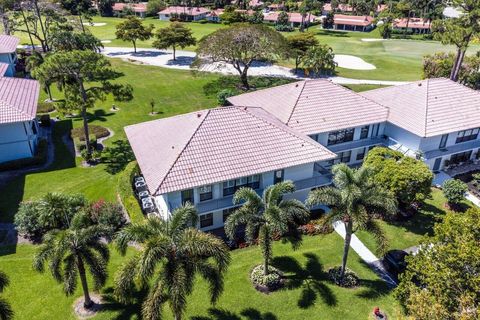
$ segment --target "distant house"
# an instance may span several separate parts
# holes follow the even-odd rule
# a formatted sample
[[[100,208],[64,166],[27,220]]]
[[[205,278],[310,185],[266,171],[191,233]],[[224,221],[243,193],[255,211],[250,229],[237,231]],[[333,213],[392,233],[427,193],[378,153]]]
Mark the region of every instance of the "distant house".
[[[430,33],[431,31],[431,24],[430,20],[421,18],[411,18],[407,21],[406,17],[401,19],[395,19],[393,22],[392,26],[393,30],[402,31],[403,31],[407,30],[408,32],[419,33],[423,34],[426,33]]]
[[[170,6],[163,10],[158,13],[160,20],[165,21],[169,21],[172,16],[184,16],[184,21],[196,21],[204,19],[207,19],[207,15],[211,12],[209,9],[201,7],[194,7],[174,6]]]
[[[221,21],[220,16],[224,13],[224,9],[217,9],[210,11],[207,15],[207,20],[213,22],[219,22]]]
[[[15,67],[17,60],[16,50],[19,42],[19,38],[12,36],[4,35],[0,35],[0,63],[6,64],[1,67],[2,76],[6,76],[9,77],[14,76],[15,72]]]
[[[39,128],[36,119],[37,103],[39,95],[39,83],[34,80],[5,77],[0,77],[0,163],[18,159],[31,157],[35,155],[38,142],[38,134]]]
[[[263,4],[264,6],[264,2],[260,0],[250,0],[248,4],[250,8],[257,8],[262,6]]]
[[[302,14],[297,12],[288,12],[288,20],[292,27],[293,26],[299,26],[302,22]],[[267,22],[276,23],[278,19],[280,12],[276,11],[275,12],[271,12],[264,14],[264,21]],[[314,15],[308,13],[304,19],[305,26],[306,25],[308,25],[312,23],[318,19],[318,17]]]
[[[370,16],[353,16],[349,15],[335,14],[334,17],[334,29],[339,30],[355,31],[359,31],[366,32],[372,30],[374,26],[373,23],[374,18]]]
[[[273,3],[269,5],[268,4],[267,9],[269,11],[281,11],[285,10],[285,4],[283,3]]]
[[[335,10],[336,12],[353,13],[354,11],[353,7],[347,4],[339,4]],[[326,15],[327,13],[332,12],[332,8],[331,3],[327,3],[323,5],[322,10],[322,15]],[[387,5],[383,4],[379,4],[381,5],[378,5],[375,11],[375,13],[379,13],[387,9]]]
[[[117,14],[122,13],[126,8],[130,8],[135,14],[137,16],[141,18],[145,18],[147,10],[147,2],[143,2],[139,3],[115,3],[112,7],[113,12]]]

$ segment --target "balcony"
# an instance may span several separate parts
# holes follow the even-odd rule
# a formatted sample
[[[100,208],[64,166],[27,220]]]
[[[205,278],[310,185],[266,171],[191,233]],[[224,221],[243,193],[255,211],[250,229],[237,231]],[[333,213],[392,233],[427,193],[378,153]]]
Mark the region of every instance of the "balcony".
[[[387,139],[385,137],[381,136],[379,137],[369,138],[347,142],[335,145],[327,146],[328,149],[333,152],[336,153],[348,150],[351,150],[374,145],[385,144],[387,143]]]
[[[424,155],[426,159],[431,159],[444,156],[462,152],[478,148],[480,148],[480,139],[476,139],[478,140],[474,140],[453,145],[448,146],[442,149],[433,150],[425,152]]]

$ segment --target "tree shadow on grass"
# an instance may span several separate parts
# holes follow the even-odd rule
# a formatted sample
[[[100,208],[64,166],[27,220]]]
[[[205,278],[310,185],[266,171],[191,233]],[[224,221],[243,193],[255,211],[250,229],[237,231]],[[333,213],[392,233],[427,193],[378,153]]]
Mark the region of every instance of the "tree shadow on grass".
[[[248,308],[241,311],[239,315],[230,311],[224,309],[214,308],[210,308],[208,311],[209,316],[196,316],[189,318],[192,320],[278,320],[277,316],[270,312],[263,313],[253,308]]]
[[[94,121],[106,122],[108,119],[106,118],[115,114],[114,112],[110,112],[108,113],[103,109],[97,109],[92,112],[87,112],[87,122],[90,123]],[[75,115],[75,116],[71,118],[77,121],[83,121],[81,115]]]
[[[130,161],[136,160],[131,147],[127,140],[117,140],[112,143],[112,146],[105,148],[102,153],[102,157],[101,162],[106,164],[105,171],[111,174],[115,174],[123,170]]]
[[[275,257],[271,263],[285,273],[285,277],[287,280],[285,287],[286,290],[292,289],[303,288],[297,304],[300,308],[305,309],[313,306],[319,296],[328,306],[335,306],[337,303],[337,299],[332,290],[323,282],[328,281],[327,273],[323,271],[323,267],[319,260],[317,255],[310,253],[303,254],[307,259],[305,266],[301,266],[299,262],[291,257],[287,256]]]
[[[355,294],[359,297],[363,299],[376,299],[388,295],[393,289],[393,287],[390,287],[385,280],[384,280],[377,274],[380,277],[376,279],[360,279],[360,286],[358,292]],[[360,258],[358,260],[360,264],[367,268],[372,269],[372,267]]]
[[[121,320],[138,319],[142,319],[141,308],[142,302],[145,298],[147,294],[146,289],[136,293],[135,299],[132,303],[124,304],[119,302],[114,296],[112,287],[109,287],[102,291],[102,301],[103,299],[102,307],[100,312],[117,312],[117,314],[110,319]]]

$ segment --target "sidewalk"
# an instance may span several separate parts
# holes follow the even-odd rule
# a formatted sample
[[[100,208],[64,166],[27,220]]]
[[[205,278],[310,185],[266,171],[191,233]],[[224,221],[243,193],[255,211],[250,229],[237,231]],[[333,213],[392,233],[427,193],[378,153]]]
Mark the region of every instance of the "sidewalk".
[[[378,275],[386,282],[388,286],[392,288],[397,286],[396,282],[385,269],[380,259],[377,258],[358,238],[354,233],[351,240],[350,248],[354,250],[366,264],[368,264],[373,270]],[[336,232],[345,240],[345,226],[343,222],[338,221],[332,225]]]

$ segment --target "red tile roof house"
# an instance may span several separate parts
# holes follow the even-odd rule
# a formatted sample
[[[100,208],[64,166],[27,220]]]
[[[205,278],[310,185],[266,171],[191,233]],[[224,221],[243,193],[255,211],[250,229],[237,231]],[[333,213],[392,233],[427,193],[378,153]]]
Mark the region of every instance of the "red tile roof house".
[[[174,6],[170,6],[163,10],[158,13],[160,20],[165,21],[169,21],[172,16],[185,15],[185,21],[196,21],[206,19],[208,14],[211,13],[209,9],[201,7],[196,7]]]
[[[0,63],[7,64],[7,67],[3,66],[2,71],[4,76],[12,77],[15,73],[15,67],[17,60],[16,50],[19,43],[19,38],[12,36],[4,35],[0,35]]]
[[[408,22],[408,29],[407,26],[407,21],[406,17],[401,19],[395,19],[393,22],[392,26],[393,30],[402,31],[404,31],[406,28],[408,32],[417,33],[423,34],[432,32],[431,31],[431,24],[430,20],[421,18],[410,18]]]
[[[359,31],[366,32],[371,31],[374,27],[373,22],[374,18],[370,16],[354,16],[350,15],[334,14],[334,29],[338,30]]]
[[[162,216],[166,217],[171,211],[186,201],[194,202],[200,214],[199,228],[210,230],[222,227],[224,219],[232,210],[232,195],[238,187],[249,186],[261,192],[267,186],[282,180],[293,180],[298,190],[291,197],[304,200],[310,189],[330,183],[330,167],[339,162],[358,166],[371,148],[384,145],[414,157],[419,149],[430,169],[439,170],[452,163],[464,162],[479,156],[480,93],[446,79],[430,79],[409,84],[357,93],[326,80],[306,80],[235,96],[227,100],[234,106],[215,108],[129,126],[125,130],[149,189]]]
[[[36,119],[37,103],[39,95],[39,83],[34,80],[5,77],[0,77],[0,163],[18,159],[31,157],[35,155],[38,142],[38,134],[39,128]]]
[[[290,23],[292,27],[299,26],[302,22],[302,16],[300,13],[294,12],[288,12],[288,20]],[[276,23],[278,19],[278,17],[280,13],[279,11],[273,11],[275,12],[271,12],[264,14],[264,20],[265,22]],[[318,19],[318,17],[312,14],[307,14],[307,15],[304,19],[305,26],[306,25],[308,25],[312,23]]]
[[[339,4],[337,8],[336,7],[336,12],[342,12],[351,13],[354,11],[352,6],[351,6],[347,4]],[[332,8],[331,3],[327,3],[323,5],[322,10],[322,15],[326,15],[327,13],[332,12]],[[379,13],[387,9],[387,5],[383,4],[379,4],[381,5],[378,5],[375,11],[375,13]]]
[[[147,2],[142,2],[140,3],[116,3],[112,6],[112,10],[117,14],[122,12],[126,8],[131,8],[131,9],[135,14],[137,16],[141,18],[145,18],[147,10]]]

